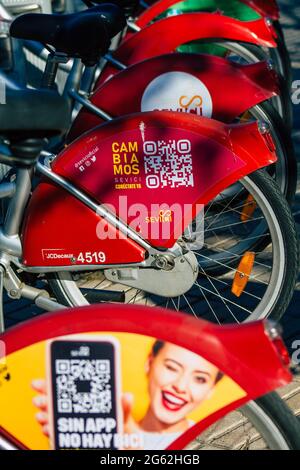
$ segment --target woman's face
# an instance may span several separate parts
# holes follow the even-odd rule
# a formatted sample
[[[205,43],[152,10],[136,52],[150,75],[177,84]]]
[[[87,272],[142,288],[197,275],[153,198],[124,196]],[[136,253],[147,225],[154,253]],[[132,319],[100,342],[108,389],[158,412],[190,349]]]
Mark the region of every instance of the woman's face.
[[[200,405],[203,400],[208,397],[215,384],[215,381],[218,373],[218,369],[199,356],[187,350],[169,343],[165,343],[162,348],[155,357],[151,356],[149,360],[149,371],[148,375],[149,381],[150,406],[153,413],[158,420],[167,424],[173,424],[183,419],[191,412]]]

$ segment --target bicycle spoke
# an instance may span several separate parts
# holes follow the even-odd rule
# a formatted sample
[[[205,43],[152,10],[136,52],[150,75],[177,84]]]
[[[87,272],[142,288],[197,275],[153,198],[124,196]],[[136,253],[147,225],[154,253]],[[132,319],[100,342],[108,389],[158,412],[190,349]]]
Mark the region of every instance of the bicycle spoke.
[[[232,212],[238,214],[239,216],[243,215],[243,212],[238,211],[238,209],[243,208],[243,209],[248,206],[250,206],[254,203],[252,201],[251,203],[245,204],[241,204],[241,205],[234,208],[232,208],[222,213],[222,215]],[[205,217],[205,221],[209,220],[209,219],[217,217],[214,215],[210,215],[212,216],[207,216]]]
[[[227,253],[236,258],[240,258],[244,255],[238,255],[228,250],[224,249],[220,249],[216,251],[219,253],[220,253],[224,252]],[[255,265],[264,267],[268,269],[272,269],[271,266],[265,264],[260,262],[255,259],[254,264]],[[227,259],[229,258],[225,258],[223,259]],[[220,258],[217,259],[220,260]]]
[[[196,313],[190,303],[185,295],[183,295],[183,296],[185,300],[189,306],[192,312],[196,319],[197,318],[198,320],[198,317]]]
[[[212,260],[215,263],[221,266],[226,268],[229,271],[233,271],[231,272],[243,274],[242,272],[237,270],[237,269],[232,268],[227,265],[216,260],[210,258],[202,254],[198,253],[195,252],[195,255],[206,259],[208,260]],[[260,280],[261,281],[256,281],[259,283],[268,286],[268,283],[264,282]],[[250,280],[254,279],[255,281],[255,277],[250,276],[249,279]]]
[[[208,248],[206,249],[215,249],[213,248],[218,247],[219,244],[224,243],[222,244],[226,244],[230,241],[233,240],[233,237],[229,237],[224,240],[225,239],[221,239],[220,242],[217,243],[213,245],[210,245],[206,242],[203,246]],[[246,241],[257,240],[261,238],[265,238],[267,235],[267,233],[263,233],[265,234],[258,235],[256,236],[248,237],[242,240],[242,243],[245,243]],[[235,238],[237,237],[236,233],[235,235],[234,234]],[[217,238],[217,235],[216,236]]]
[[[211,231],[220,230],[226,228],[231,228],[234,226],[240,225],[243,224],[243,226],[248,223],[260,220],[263,220],[264,218],[262,215],[261,217],[257,217],[247,221],[241,221],[219,227],[215,227],[215,228],[209,230],[205,229],[205,232],[206,234],[210,232]]]
[[[135,294],[127,303],[129,304],[134,302],[131,301],[134,301],[137,297],[140,292],[142,292],[142,291],[141,289],[137,289]]]
[[[224,305],[232,316],[237,323],[240,323],[237,319],[232,311],[223,298],[221,298],[222,301]],[[207,278],[212,287],[219,296],[220,296],[220,294],[216,287],[212,281],[208,276]],[[206,276],[206,274],[203,268],[200,266],[201,269],[205,276]]]
[[[203,286],[201,286],[196,282],[197,287],[202,290],[202,289],[215,296],[225,300],[226,301],[238,308],[248,313],[248,314],[252,314],[252,312],[244,307],[230,300],[225,297],[221,296],[221,295],[214,292],[208,289]]]
[[[206,273],[205,274],[206,277],[211,279],[222,284],[231,289],[231,285],[223,280],[212,276]],[[244,289],[243,293],[256,299],[257,300],[262,300],[262,298],[256,295],[245,290]]]
[[[219,219],[220,217],[229,206],[232,202],[232,201],[236,199],[238,195],[242,192],[243,188],[241,188],[241,190],[237,193],[235,195],[228,203],[220,213],[218,213],[217,217],[216,215],[215,221]],[[209,224],[208,229],[210,226]]]
[[[199,284],[195,283],[200,290],[205,300],[214,316],[219,325],[221,325],[221,323],[218,318],[215,312],[206,296],[202,289],[202,288]]]
[[[171,298],[171,301],[174,306],[175,309],[178,313],[178,310],[173,298]]]

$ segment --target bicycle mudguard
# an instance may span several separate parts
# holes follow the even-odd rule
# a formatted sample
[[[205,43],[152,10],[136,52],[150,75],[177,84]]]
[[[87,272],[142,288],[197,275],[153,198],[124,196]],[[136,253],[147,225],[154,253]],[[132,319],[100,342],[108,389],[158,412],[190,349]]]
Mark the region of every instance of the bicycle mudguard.
[[[138,27],[143,28],[168,9],[177,5],[178,5],[178,1],[172,0],[161,0],[157,1],[150,6],[142,13],[138,17],[135,22]],[[247,5],[262,16],[275,20],[279,20],[279,9],[275,1],[276,0],[267,1],[269,0],[239,0],[243,3]]]
[[[203,116],[229,123],[254,106],[280,93],[278,79],[276,73],[270,69],[267,63],[259,63],[247,65],[240,65],[221,58],[208,55],[183,54],[172,54],[156,57],[134,65],[117,74],[98,88],[90,98],[92,104],[103,110],[111,116],[115,117],[142,111],[159,110],[170,110]],[[68,138],[69,143],[86,131],[95,127],[102,122],[101,118],[82,108],[72,126]],[[222,77],[222,87],[220,87],[220,77]],[[134,80],[135,86],[131,86]]]
[[[1,403],[0,420],[0,436],[20,449],[45,450],[51,448],[124,449],[127,445],[116,445],[115,433],[121,429],[119,440],[134,437],[119,425],[123,418],[117,407],[124,395],[130,393],[134,399],[133,417],[138,423],[150,407],[155,407],[158,420],[163,410],[155,401],[154,373],[162,382],[160,386],[165,394],[164,374],[159,372],[160,362],[167,348],[169,360],[175,360],[187,376],[199,364],[206,379],[206,390],[194,397],[193,405],[188,407],[177,419],[189,420],[190,427],[181,431],[159,446],[153,440],[151,449],[182,449],[210,425],[246,403],[289,383],[292,377],[284,360],[284,346],[279,336],[271,340],[268,323],[259,322],[221,327],[177,312],[141,306],[107,305],[71,309],[44,315],[12,328],[0,336],[0,399]],[[42,433],[42,428],[37,422],[35,416],[38,410],[32,403],[32,399],[42,393],[33,388],[38,379],[48,405],[48,418],[51,440]],[[99,392],[97,383],[102,384],[105,394]],[[62,386],[66,378],[69,385],[68,390]],[[106,422],[111,424],[109,432],[104,425]],[[176,382],[176,377],[168,379],[169,383]],[[92,400],[91,389],[98,401]],[[102,408],[97,407],[95,403],[102,403]],[[172,415],[177,413],[173,406]]]
[[[160,248],[171,248],[203,206],[231,184],[256,170],[277,161],[275,152],[268,147],[268,134],[261,135],[256,122],[239,125],[226,125],[217,121],[193,115],[170,112],[150,112],[126,116],[107,123],[82,136],[66,148],[54,161],[52,169],[94,200],[106,206],[151,244]],[[33,193],[26,213],[22,236],[24,255],[24,264],[28,266],[76,266],[84,264],[119,264],[141,262],[146,252],[134,242],[118,235],[114,227],[105,225],[103,219],[64,191],[50,183],[42,182]],[[102,252],[101,260],[95,256],[88,261],[84,253],[96,253]]]
[[[257,11],[261,15],[269,18],[276,21],[279,20],[280,15],[280,11],[277,3],[276,0],[239,0],[242,2],[246,4],[250,7]]]
[[[194,41],[201,41],[205,42],[212,41],[218,42],[222,41],[250,43],[250,44],[264,47],[273,48],[277,47],[276,39],[277,33],[272,25],[268,25],[264,19],[260,19],[255,21],[244,22],[228,17],[217,14],[203,13],[187,13],[180,15],[167,17],[153,23],[136,33],[129,33],[116,51],[113,52],[113,57],[122,63],[128,66],[153,57],[173,52],[181,45]],[[113,65],[107,64],[100,76],[98,84],[102,83],[109,77],[114,74],[116,70]]]

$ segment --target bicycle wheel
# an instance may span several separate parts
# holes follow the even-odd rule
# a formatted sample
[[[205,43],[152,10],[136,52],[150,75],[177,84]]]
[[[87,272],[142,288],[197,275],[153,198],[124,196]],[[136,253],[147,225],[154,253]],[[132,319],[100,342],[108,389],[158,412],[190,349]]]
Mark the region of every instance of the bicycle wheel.
[[[297,163],[291,134],[287,126],[275,108],[268,102],[264,102],[250,110],[250,114],[256,119],[265,122],[268,126],[274,143],[276,148],[276,153],[278,161],[275,165],[267,168],[267,170],[275,179],[282,192],[290,205],[293,203],[296,191],[297,181]]]
[[[249,403],[242,408],[231,413],[221,420],[211,426],[194,441],[187,449],[197,450],[300,450],[300,421],[282,399],[274,392]]]
[[[284,77],[287,82],[288,86],[291,87],[292,83],[293,76],[291,62],[289,54],[284,38],[283,33],[280,27],[279,23],[274,24],[278,36],[277,39],[277,48],[272,50],[270,54],[277,71],[278,70],[282,77]]]
[[[298,254],[297,235],[290,209],[272,178],[263,171],[257,171],[234,185],[234,195],[228,200],[228,192],[224,200],[221,192],[206,208],[204,216],[205,227],[204,234],[204,244],[202,248],[190,253],[194,256],[199,269],[199,275],[192,287],[182,295],[170,298],[163,295],[164,285],[162,280],[161,289],[162,295],[154,295],[147,292],[147,285],[143,290],[127,286],[123,283],[108,280],[103,269],[92,272],[59,272],[49,277],[49,282],[54,294],[60,303],[71,306],[110,301],[132,304],[155,305],[181,311],[219,323],[251,321],[267,317],[280,318],[286,309],[292,296],[298,269]],[[240,267],[249,253],[252,249],[252,265],[248,276]],[[236,292],[236,283],[239,276],[247,281],[241,293]],[[150,272],[148,267],[147,275],[160,276],[159,271]]]

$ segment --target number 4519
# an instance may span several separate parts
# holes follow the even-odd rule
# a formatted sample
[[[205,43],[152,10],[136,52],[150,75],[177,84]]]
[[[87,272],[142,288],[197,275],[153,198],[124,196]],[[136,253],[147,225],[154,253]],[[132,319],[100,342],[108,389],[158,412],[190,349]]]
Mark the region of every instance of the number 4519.
[[[76,260],[82,263],[92,264],[105,263],[106,261],[106,256],[104,252],[84,252],[86,253],[81,252]]]

